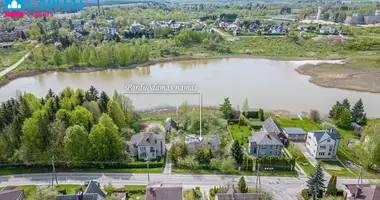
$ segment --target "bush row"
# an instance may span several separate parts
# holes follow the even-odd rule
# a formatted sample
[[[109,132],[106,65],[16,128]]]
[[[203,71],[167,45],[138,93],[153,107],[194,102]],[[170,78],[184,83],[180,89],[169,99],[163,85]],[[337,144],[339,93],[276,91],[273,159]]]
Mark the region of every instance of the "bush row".
[[[275,171],[294,171],[295,169],[295,159],[292,159],[284,157],[269,156],[267,157],[257,158],[256,161],[256,167],[255,165],[256,170],[258,170],[260,166],[260,170],[267,170],[269,169]]]
[[[69,168],[67,169],[74,168],[122,168],[147,168],[147,164],[141,162],[137,163],[123,162],[55,162],[55,166],[57,169],[62,168]],[[14,163],[10,164],[0,164],[0,169],[3,168],[51,168],[53,164],[49,163],[33,163],[29,164],[21,163]],[[157,163],[154,163],[150,162],[149,165],[150,168],[162,168],[165,164],[161,162]]]

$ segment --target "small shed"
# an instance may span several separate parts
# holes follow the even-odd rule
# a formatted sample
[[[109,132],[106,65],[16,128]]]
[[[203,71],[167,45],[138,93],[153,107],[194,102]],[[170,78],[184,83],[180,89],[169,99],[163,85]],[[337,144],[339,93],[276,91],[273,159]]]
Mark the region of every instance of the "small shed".
[[[293,141],[302,142],[306,141],[307,133],[301,128],[283,128],[283,131],[286,136],[287,136],[288,140]]]
[[[354,134],[358,136],[360,136],[363,129],[362,126],[361,126],[357,123],[356,122],[352,122],[351,125],[351,126],[353,129]]]

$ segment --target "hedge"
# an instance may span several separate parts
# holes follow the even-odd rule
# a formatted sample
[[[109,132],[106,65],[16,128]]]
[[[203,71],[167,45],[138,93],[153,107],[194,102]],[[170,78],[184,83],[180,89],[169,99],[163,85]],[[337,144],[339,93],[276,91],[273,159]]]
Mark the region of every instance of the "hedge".
[[[121,168],[125,169],[140,168],[147,168],[147,163],[139,162],[135,163],[125,162],[59,162],[55,161],[55,166],[57,169],[62,168],[84,168],[82,169],[89,168],[114,168],[116,169]],[[0,164],[0,169],[5,168],[51,168],[51,163],[33,163],[29,164],[23,163],[12,163],[10,164]],[[162,161],[154,163],[155,162],[149,162],[149,167],[152,168],[161,168],[165,165]]]
[[[291,158],[273,156],[269,156],[267,157],[257,158],[256,161],[256,167],[255,165],[256,170],[258,170],[260,166],[260,170],[264,170],[283,171],[294,171],[295,169],[295,159],[289,159]]]
[[[257,119],[259,118],[259,111],[258,110],[256,111],[247,111],[243,112],[243,114],[246,118],[250,118]]]

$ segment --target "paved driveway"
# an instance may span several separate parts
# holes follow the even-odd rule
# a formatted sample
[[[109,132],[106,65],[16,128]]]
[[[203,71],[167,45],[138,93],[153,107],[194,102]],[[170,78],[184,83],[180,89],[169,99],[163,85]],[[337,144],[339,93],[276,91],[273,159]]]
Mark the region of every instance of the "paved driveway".
[[[317,166],[316,165],[318,162],[311,154],[307,148],[306,145],[306,143],[296,143],[299,147],[302,152],[305,156],[311,163],[313,166]]]

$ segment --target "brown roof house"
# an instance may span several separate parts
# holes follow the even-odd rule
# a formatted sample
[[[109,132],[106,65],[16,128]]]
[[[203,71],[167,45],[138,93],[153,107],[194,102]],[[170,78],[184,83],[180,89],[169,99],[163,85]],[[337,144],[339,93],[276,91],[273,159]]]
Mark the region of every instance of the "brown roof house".
[[[347,200],[379,200],[380,198],[380,188],[375,185],[363,184],[347,184],[345,185],[344,194],[344,199]]]
[[[258,194],[256,193],[237,193],[234,188],[235,187],[231,187],[226,193],[220,193],[216,194],[215,199],[216,200],[258,200]]]
[[[154,183],[150,183],[146,188],[146,200],[183,200],[183,187],[182,183],[177,183],[179,184],[173,183],[168,183],[156,182]]]
[[[288,142],[288,138],[286,136],[283,132],[283,131],[280,126],[275,120],[273,117],[268,117],[262,124],[264,132],[265,131],[269,133],[273,133],[277,135],[277,136],[281,141],[284,145],[285,144]]]
[[[165,133],[142,132],[141,132],[140,133],[133,135],[128,143],[129,148],[130,152],[140,160],[147,160],[145,159],[153,160],[157,159],[164,155],[165,155],[166,146],[165,145]]]
[[[0,191],[0,200],[25,200],[24,191],[22,190],[4,190]]]

